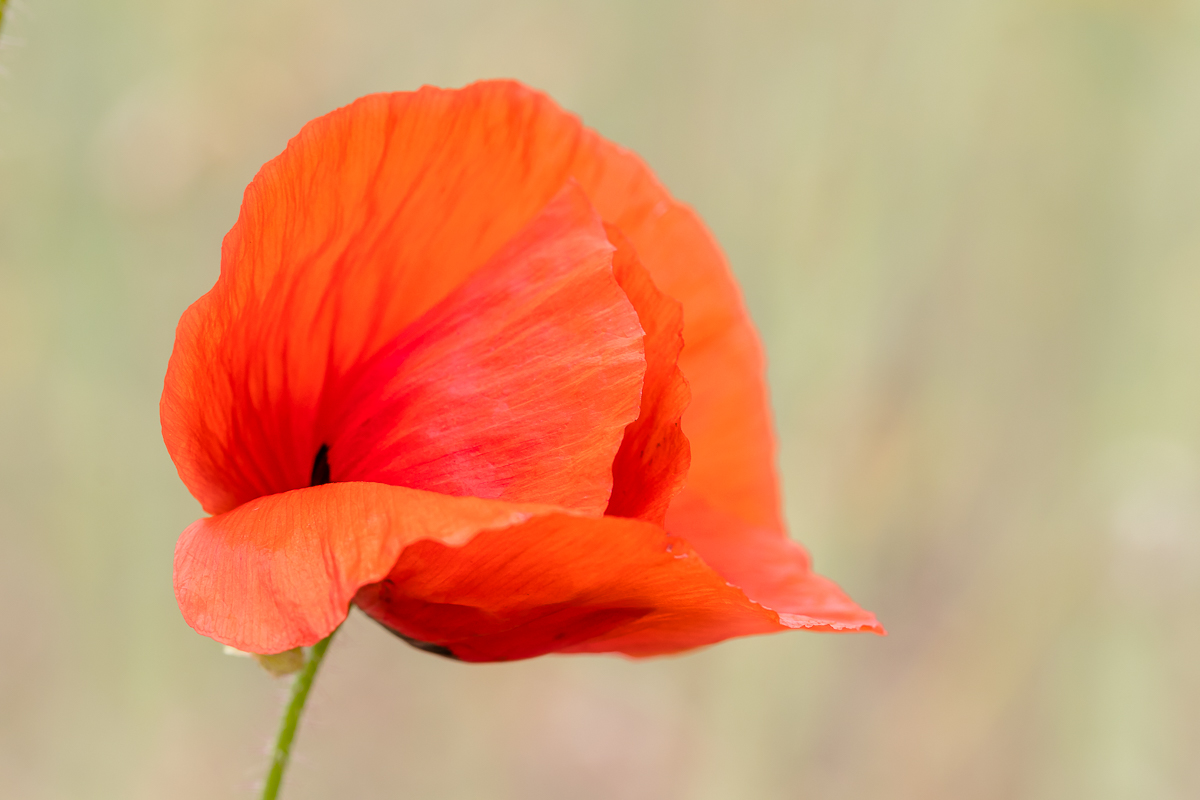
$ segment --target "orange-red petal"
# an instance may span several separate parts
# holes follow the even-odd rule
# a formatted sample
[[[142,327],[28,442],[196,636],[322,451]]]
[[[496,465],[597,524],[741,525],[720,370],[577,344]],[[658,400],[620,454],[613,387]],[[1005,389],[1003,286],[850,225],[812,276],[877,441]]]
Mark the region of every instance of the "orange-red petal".
[[[646,369],[638,418],[626,428],[619,450],[612,464],[612,495],[605,513],[616,516],[638,518],[661,524],[671,501],[681,488],[687,475],[690,458],[689,441],[682,431],[680,421],[690,399],[689,389],[677,362],[682,345],[682,310],[679,304],[659,291],[638,259],[631,244],[615,227],[607,226],[609,239],[618,247],[613,260],[614,274],[635,308],[645,332],[645,351]]]
[[[177,600],[187,623],[199,632],[245,652],[273,653],[315,643],[334,630],[346,616],[351,599],[360,587],[385,577],[406,545],[425,538],[460,544],[482,530],[510,526],[547,510],[541,507],[464,498],[371,483],[335,483],[260,498],[219,516],[198,520],[186,529],[176,545],[174,582]]]
[[[437,90],[369,96],[308,124],[280,156],[265,165],[246,191],[240,217],[223,244],[221,278],[181,319],[164,389],[162,408],[164,438],[183,480],[207,511],[220,513],[252,498],[307,485],[317,447],[313,432],[322,395],[463,282],[538,214],[570,177],[566,167],[582,134],[577,120],[557,110],[543,97],[513,83],[492,83],[457,92]]]
[[[603,513],[613,485],[613,460],[626,428],[638,414],[645,364],[639,316],[613,275],[611,246],[596,214],[573,181],[487,264],[368,361],[326,392],[316,437],[327,444],[331,479],[371,481],[458,495],[553,504],[596,515]]]
[[[552,652],[619,652],[639,656],[676,652],[738,636],[787,630],[777,614],[753,602],[704,563],[687,542],[648,522],[613,517],[591,518],[547,514],[507,528],[481,533],[459,548],[428,540],[406,548],[385,580],[362,588],[354,601],[370,615],[405,637],[466,661],[497,661],[527,658]]]
[[[691,401],[683,418],[683,431],[690,441],[691,459],[687,485],[715,507],[753,524],[783,531],[775,464],[775,444],[765,380],[765,362],[757,333],[744,307],[739,290],[721,250],[698,216],[687,206],[673,199],[638,156],[588,131],[571,170],[605,220],[629,238],[657,287],[683,305],[684,345],[678,363],[691,389]]]
[[[308,485],[315,454],[325,445],[333,480],[366,480],[463,495],[558,504],[597,514],[603,512],[611,490],[611,465],[626,426],[637,416],[644,366],[642,332],[634,307],[612,276],[612,248],[599,219],[578,186],[570,181],[553,201],[470,278],[368,358],[334,368],[344,339],[339,320],[328,320],[346,286],[336,282],[327,287],[327,304],[313,310],[308,325],[329,329],[328,339],[308,335],[302,313],[287,305],[223,316],[219,310],[185,316],[163,399],[164,426],[180,467],[202,467],[217,497],[198,492],[210,510],[221,511],[229,504]],[[229,326],[216,342],[197,336],[186,346],[183,327],[197,318]],[[308,360],[289,363],[290,353],[306,352]],[[304,388],[320,372],[321,382]]]
[[[732,515],[712,508],[701,495],[686,488],[671,507],[667,517],[668,530],[685,531],[687,540],[707,563],[726,580],[740,588],[753,601],[778,613],[783,623],[791,627],[843,632],[867,631],[884,634],[884,629],[873,614],[860,608],[834,582],[812,571],[810,557],[803,547],[772,529],[750,525]]]

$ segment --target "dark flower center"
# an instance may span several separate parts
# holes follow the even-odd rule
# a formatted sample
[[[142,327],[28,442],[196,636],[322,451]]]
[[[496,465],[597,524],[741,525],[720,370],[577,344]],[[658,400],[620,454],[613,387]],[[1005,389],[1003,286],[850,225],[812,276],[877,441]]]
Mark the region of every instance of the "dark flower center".
[[[330,482],[330,468],[328,458],[329,445],[323,443],[320,447],[317,453],[312,467],[310,485],[313,486],[318,486],[326,484]]]

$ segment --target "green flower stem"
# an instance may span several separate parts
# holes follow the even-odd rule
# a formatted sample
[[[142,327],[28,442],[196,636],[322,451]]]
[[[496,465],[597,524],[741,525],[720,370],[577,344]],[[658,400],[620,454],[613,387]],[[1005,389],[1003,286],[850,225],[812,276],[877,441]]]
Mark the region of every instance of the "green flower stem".
[[[330,635],[313,646],[305,666],[296,676],[292,685],[291,697],[284,715],[273,753],[270,770],[263,789],[262,800],[276,800],[290,756],[291,746],[313,681],[336,630]]]

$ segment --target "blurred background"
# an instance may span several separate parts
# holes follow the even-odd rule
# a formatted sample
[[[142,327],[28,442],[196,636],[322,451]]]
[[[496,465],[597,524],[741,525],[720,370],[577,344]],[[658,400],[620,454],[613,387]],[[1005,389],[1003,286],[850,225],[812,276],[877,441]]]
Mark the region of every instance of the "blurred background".
[[[177,478],[160,438],[157,404],[178,315],[217,279],[220,239],[236,217],[243,187],[307,120],[367,93],[509,75],[546,90],[606,136],[639,151],[678,197],[696,206],[726,248],[767,346],[791,532],[812,550],[818,566],[888,625],[889,638],[795,634],[729,642],[692,655],[640,663],[614,658],[551,657],[506,665],[459,665],[410,649],[356,612],[319,677],[284,794],[288,798],[659,800],[1192,798],[1200,796],[1200,149],[1200,3],[1171,0],[661,0],[653,2],[207,0],[203,2],[12,0],[0,57],[0,797],[21,799],[253,798],[287,685],[186,628],[172,598],[171,561],[176,535],[201,512]]]

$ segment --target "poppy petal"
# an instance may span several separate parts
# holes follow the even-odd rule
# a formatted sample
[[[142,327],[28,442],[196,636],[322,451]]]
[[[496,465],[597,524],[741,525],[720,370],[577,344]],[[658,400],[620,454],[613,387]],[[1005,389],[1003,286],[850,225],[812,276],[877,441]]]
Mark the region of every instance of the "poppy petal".
[[[486,81],[460,89],[372,95],[309,123],[280,156],[265,165],[246,191],[241,214],[222,246],[222,279],[181,318],[161,404],[165,441],[184,482],[208,512],[221,512],[257,496],[307,485],[313,454],[322,442],[313,440],[313,416],[323,390],[378,350],[481,266],[544,207],[570,177],[577,179],[603,218],[627,235],[658,288],[683,304],[685,345],[678,362],[693,392],[682,426],[692,443],[689,485],[717,509],[782,532],[761,348],[724,257],[697,215],[671,197],[637,156],[599,137],[544,95],[512,81]]]
[[[579,187],[571,182],[542,213],[474,275],[335,388],[321,417],[332,479],[386,483],[456,495],[553,504],[600,516],[608,503],[613,483],[613,460],[626,429],[638,414],[645,365],[642,328],[630,299],[614,279],[612,247],[597,216]]]
[[[314,437],[315,417],[323,394],[456,288],[537,215],[571,177],[567,168],[583,134],[577,119],[558,110],[549,99],[512,82],[494,82],[452,92],[428,87],[417,92],[371,95],[307,124],[281,155],[266,164],[246,190],[239,219],[223,242],[221,277],[181,318],[160,404],[165,442],[184,483],[210,514],[227,511],[250,499],[308,485],[314,454],[322,443]]]
[[[699,495],[688,488],[682,492],[668,512],[667,529],[683,534],[704,560],[726,580],[742,589],[750,599],[778,613],[786,625],[835,631],[869,631],[885,635],[884,628],[871,613],[860,608],[835,583],[812,571],[810,556],[801,545],[771,529],[749,525],[732,515],[714,509]]]
[[[607,226],[608,237],[617,247],[613,260],[614,275],[636,309],[645,334],[646,370],[638,419],[626,428],[620,448],[612,465],[613,486],[612,495],[605,513],[614,516],[637,518],[660,524],[672,499],[682,487],[687,474],[690,458],[689,443],[681,428],[680,419],[690,400],[688,385],[676,363],[682,346],[682,309],[677,302],[658,291],[627,239],[615,227]]]
[[[437,652],[468,661],[497,661],[527,658],[551,652],[619,652],[640,656],[677,652],[736,636],[767,633],[802,625],[781,621],[778,614],[757,604],[703,562],[686,541],[649,522],[612,517],[586,518],[550,513],[504,529],[482,532],[459,548],[428,540],[406,547],[385,580],[363,587],[354,600],[364,611],[399,634]],[[822,627],[822,620],[805,620],[804,627]]]
[[[217,516],[198,520],[186,529],[176,545],[174,582],[177,600],[186,621],[200,633],[243,651],[268,654],[313,644],[335,629],[347,615],[350,600],[361,586],[386,577],[404,546],[426,537],[459,544],[482,530],[512,525],[546,510],[542,507],[454,497],[405,488],[366,483],[335,483],[264,497]]]
[[[684,317],[684,345],[678,363],[691,388],[691,402],[683,417],[683,430],[692,445],[688,487],[704,496],[709,503],[752,524],[783,530],[774,460],[774,437],[764,376],[765,361],[755,329],[745,309],[739,289],[718,245],[693,210],[673,199],[638,156],[589,131],[571,172],[584,188],[606,222],[618,228],[630,240],[658,289],[681,303]]]

